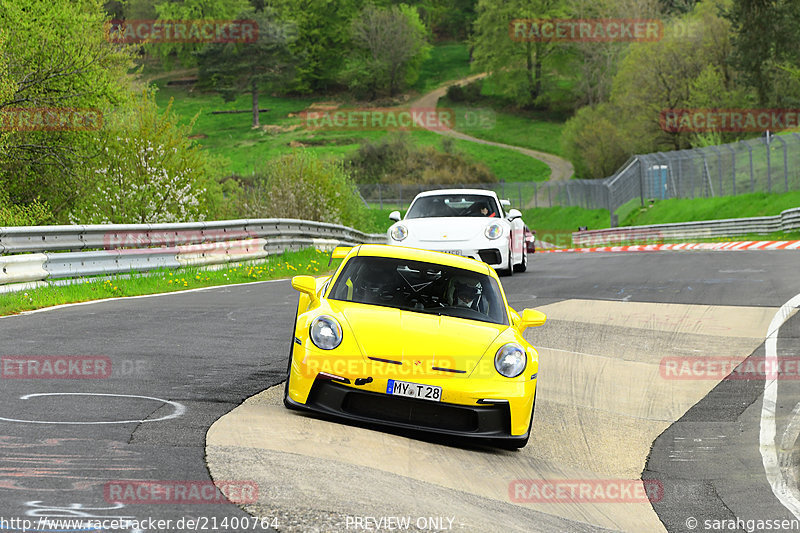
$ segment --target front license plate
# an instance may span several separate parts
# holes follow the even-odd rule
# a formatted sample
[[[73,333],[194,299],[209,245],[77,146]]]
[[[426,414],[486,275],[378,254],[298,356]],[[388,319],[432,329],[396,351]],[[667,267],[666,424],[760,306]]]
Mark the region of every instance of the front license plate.
[[[462,255],[462,250],[443,250],[440,252],[444,253],[456,255]]]
[[[437,386],[433,386],[406,382],[393,380],[388,380],[387,389],[387,394],[428,400],[433,401],[441,401],[442,388]]]

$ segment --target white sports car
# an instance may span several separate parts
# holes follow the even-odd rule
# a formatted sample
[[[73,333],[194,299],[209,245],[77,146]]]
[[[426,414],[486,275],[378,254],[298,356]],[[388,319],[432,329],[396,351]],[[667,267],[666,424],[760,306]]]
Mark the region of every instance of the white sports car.
[[[527,267],[527,256],[524,239],[524,224],[519,210],[512,209],[505,213],[503,207],[511,207],[507,200],[500,201],[494,191],[475,189],[449,189],[423,192],[416,196],[402,221],[399,210],[392,212],[389,218],[395,222],[388,230],[390,244],[450,253],[473,258],[484,262],[507,275],[525,271]]]

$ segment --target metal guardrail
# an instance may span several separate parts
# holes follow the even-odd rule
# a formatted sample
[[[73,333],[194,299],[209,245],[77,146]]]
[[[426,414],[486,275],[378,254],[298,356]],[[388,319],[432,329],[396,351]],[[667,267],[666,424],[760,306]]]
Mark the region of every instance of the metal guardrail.
[[[10,292],[40,285],[46,280],[147,271],[162,268],[179,268],[185,266],[215,265],[259,259],[285,251],[313,247],[329,249],[338,244],[387,243],[386,234],[367,234],[346,226],[292,219],[247,219],[226,221],[168,224],[100,225],[0,227],[0,292]]]
[[[779,215],[774,216],[675,223],[594,230],[576,232],[572,234],[573,246],[606,246],[624,242],[638,241],[661,242],[668,240],[725,237],[750,234],[766,234],[800,229],[800,207],[784,211]]]

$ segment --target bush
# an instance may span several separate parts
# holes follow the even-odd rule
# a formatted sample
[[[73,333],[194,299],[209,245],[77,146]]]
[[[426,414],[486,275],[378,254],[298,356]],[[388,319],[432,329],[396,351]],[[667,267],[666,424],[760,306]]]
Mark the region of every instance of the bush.
[[[482,80],[477,80],[463,86],[458,84],[450,85],[448,88],[446,94],[447,99],[454,103],[475,103],[481,100],[482,96]]]
[[[351,227],[362,226],[366,218],[366,208],[352,179],[341,162],[321,160],[311,152],[300,150],[268,162],[262,173],[253,177],[251,185],[245,185],[239,199],[242,216],[256,218],[294,218],[339,224]]]
[[[629,156],[628,142],[617,126],[617,122],[614,117],[619,115],[609,104],[601,104],[593,107],[589,106],[580,109],[575,116],[567,121],[563,130],[561,139],[564,152],[567,158],[573,163],[577,177],[589,179],[600,179],[611,175],[626,161]]]
[[[171,104],[160,114],[151,94],[144,93],[135,103],[130,117],[120,117],[96,140],[102,148],[99,155],[86,170],[86,180],[92,184],[69,214],[70,223],[153,223],[199,221],[213,215],[221,196],[220,186],[213,177],[219,169],[218,162],[187,138],[192,126],[179,125],[177,116],[171,111]]]
[[[9,200],[7,195],[0,189],[0,227],[9,226],[26,226],[43,225],[52,222],[53,216],[47,203],[36,199],[32,202],[26,205],[13,205]]]
[[[431,146],[421,148],[413,144],[407,135],[389,135],[376,142],[367,142],[348,158],[348,162],[358,183],[443,184],[496,182],[497,178],[485,164],[474,162],[455,150],[452,139],[446,137],[442,138],[442,152]]]

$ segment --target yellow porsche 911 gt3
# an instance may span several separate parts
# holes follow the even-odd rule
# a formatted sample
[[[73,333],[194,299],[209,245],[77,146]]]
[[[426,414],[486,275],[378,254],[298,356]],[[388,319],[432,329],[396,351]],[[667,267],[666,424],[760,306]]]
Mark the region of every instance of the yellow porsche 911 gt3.
[[[351,420],[481,439],[488,444],[516,448],[527,445],[532,423],[538,370],[538,353],[521,335],[525,328],[544,324],[545,314],[528,308],[520,315],[509,307],[495,271],[488,265],[473,259],[438,252],[387,245],[361,245],[351,248],[337,248],[332,255],[344,259],[332,277],[295,276],[291,284],[300,294],[283,402],[289,409],[306,409]]]

